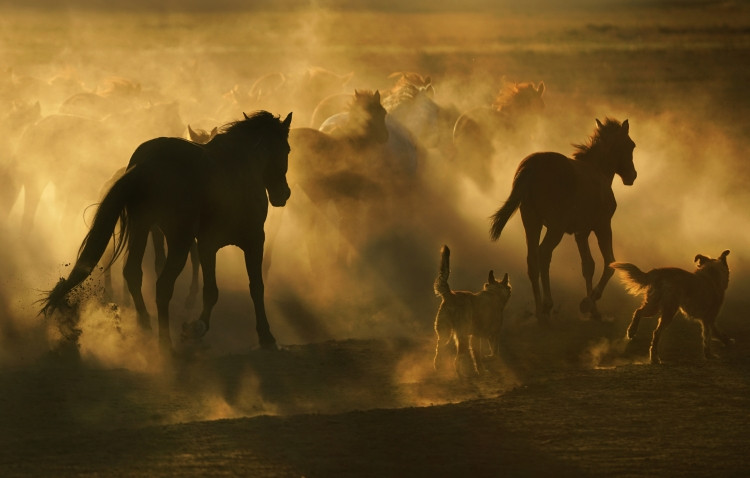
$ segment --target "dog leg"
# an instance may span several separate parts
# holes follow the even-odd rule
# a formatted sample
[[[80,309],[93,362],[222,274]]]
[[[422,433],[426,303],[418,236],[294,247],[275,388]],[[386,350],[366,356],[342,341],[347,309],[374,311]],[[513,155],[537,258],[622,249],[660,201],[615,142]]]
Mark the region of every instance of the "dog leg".
[[[650,360],[652,364],[660,364],[661,362],[658,352],[658,346],[661,334],[666,327],[670,324],[677,312],[678,306],[669,304],[669,305],[663,307],[662,312],[657,325],[653,333],[651,344],[649,352],[650,356]]]
[[[627,338],[632,340],[635,336],[639,327],[641,318],[655,316],[658,312],[658,303],[645,300],[639,309],[634,312],[631,322],[627,330]]]
[[[711,349],[712,333],[712,327],[707,324],[707,320],[704,319],[700,321],[702,332],[703,343],[704,355],[706,359],[715,359],[719,357],[713,353]]]
[[[711,329],[713,333],[713,336],[717,337],[725,346],[729,346],[734,343],[734,339],[729,337],[725,334],[719,330],[714,322],[711,326]]]

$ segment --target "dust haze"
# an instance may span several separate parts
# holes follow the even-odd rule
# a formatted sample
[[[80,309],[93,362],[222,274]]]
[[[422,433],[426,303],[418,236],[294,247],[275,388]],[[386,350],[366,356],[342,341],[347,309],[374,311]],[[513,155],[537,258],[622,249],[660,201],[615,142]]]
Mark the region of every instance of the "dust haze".
[[[363,207],[353,235],[342,235],[342,205],[314,203],[294,180],[297,164],[290,162],[291,199],[285,208],[271,209],[266,224],[266,303],[271,329],[282,347],[274,369],[257,356],[253,314],[241,252],[228,247],[219,252],[217,267],[220,296],[209,333],[182,371],[160,362],[154,337],[136,329],[134,312],[122,291],[121,264],[113,265],[113,290],[103,291],[101,271],[91,276],[81,313],[77,353],[87,369],[126,370],[183,393],[166,421],[433,404],[496,394],[514,387],[538,370],[556,366],[612,366],[642,362],[648,351],[624,344],[625,325],[638,304],[613,277],[599,305],[606,320],[594,324],[577,312],[585,291],[575,242],[567,235],[552,257],[551,276],[554,301],[553,330],[540,330],[533,316],[534,303],[526,273],[526,250],[520,216],[513,216],[498,243],[489,242],[489,217],[506,200],[517,163],[534,151],[555,151],[569,155],[594,132],[596,118],[629,119],[638,179],[630,188],[613,179],[618,208],[612,223],[616,258],[646,268],[673,266],[691,270],[697,252],[714,257],[727,248],[732,275],[719,325],[728,331],[746,328],[750,187],[745,89],[747,73],[722,62],[719,52],[748,46],[747,8],[734,3],[678,4],[655,15],[631,15],[626,1],[599,10],[592,2],[574,2],[563,15],[555,2],[530,2],[525,8],[506,2],[469,2],[463,12],[452,1],[368,10],[355,2],[291,2],[244,11],[225,1],[214,12],[194,1],[179,11],[170,2],[152,10],[134,3],[120,11],[93,1],[46,8],[40,0],[23,9],[0,3],[0,94],[2,213],[0,220],[0,367],[32,369],[64,355],[56,324],[37,315],[37,300],[68,272],[105,185],[141,142],[157,136],[186,136],[187,125],[208,130],[262,108],[282,117],[294,112],[292,127],[310,127],[315,106],[327,96],[365,90],[389,91],[394,85],[393,72],[415,72],[431,78],[435,103],[450,117],[490,103],[507,83],[545,83],[544,110],[521,126],[494,134],[486,184],[479,184],[466,174],[468,152],[451,150],[452,123],[441,129],[439,145],[421,148],[410,193]],[[453,376],[432,372],[433,322],[439,301],[432,291],[442,243],[453,250],[450,283],[454,289],[480,290],[489,270],[509,274],[513,288],[504,326],[505,353],[489,366],[500,382],[483,378],[474,386],[440,387]],[[391,374],[379,379],[409,388],[400,400],[385,400],[370,389],[380,384],[335,382],[356,397],[327,403],[323,394],[291,405],[282,396],[307,379],[293,370],[297,360],[318,360],[323,368],[350,367],[370,351],[369,339],[386,347]],[[171,304],[173,338],[178,341],[181,325],[199,313],[182,305],[189,286],[189,264],[180,279]],[[155,316],[153,255],[144,259],[144,295]],[[688,356],[699,357],[700,341],[687,324]],[[338,361],[336,351],[318,349],[363,340]],[[597,280],[603,264],[592,236]],[[640,2],[647,13],[660,2]],[[200,403],[186,405],[192,392]]]

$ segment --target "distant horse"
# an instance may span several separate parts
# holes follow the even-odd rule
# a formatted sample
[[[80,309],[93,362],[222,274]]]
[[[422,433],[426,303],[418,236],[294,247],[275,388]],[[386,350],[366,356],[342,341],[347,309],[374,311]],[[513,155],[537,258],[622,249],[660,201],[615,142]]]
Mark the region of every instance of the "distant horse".
[[[48,184],[55,184],[57,201],[64,207],[64,222],[99,198],[99,187],[112,176],[117,167],[113,166],[119,157],[127,157],[134,146],[155,135],[180,136],[184,130],[177,103],[163,103],[107,116],[103,120],[75,115],[55,114],[47,116],[26,129],[19,142],[15,161],[20,183],[24,186],[25,199],[21,230],[28,232],[32,229],[41,197]],[[80,165],[83,160],[86,167],[70,167],[74,165]],[[85,162],[86,157],[94,160]]]
[[[633,162],[634,143],[629,136],[629,124],[627,119],[622,124],[608,117],[603,125],[597,118],[597,128],[587,144],[577,146],[572,158],[553,152],[534,153],[524,159],[516,171],[511,192],[505,203],[493,216],[490,233],[492,240],[497,240],[510,217],[519,207],[526,235],[528,273],[535,298],[537,319],[542,323],[547,322],[553,305],[550,289],[549,270],[553,250],[567,232],[575,236],[581,258],[583,275],[586,283],[587,295],[580,304],[581,313],[590,313],[593,318],[600,318],[596,303],[614,272],[609,266],[614,260],[612,241],[611,219],[616,209],[616,203],[612,188],[614,175],[619,175],[625,185],[633,185],[637,175]],[[597,287],[591,287],[595,264],[587,241],[592,230],[596,236],[604,261],[603,273]],[[540,271],[544,298],[540,295],[539,284]],[[543,241],[539,242],[543,225],[546,229]]]
[[[391,118],[396,120],[414,135],[421,145],[427,148],[435,147],[438,143],[440,138],[440,108],[433,99],[435,92],[430,77],[423,77],[414,73],[396,73],[389,76],[400,75],[399,79],[383,99],[383,105]]]
[[[319,210],[324,213],[331,204],[335,206],[341,222],[340,229],[341,235],[351,241],[357,233],[357,229],[353,224],[360,220],[367,205],[378,199],[388,195],[387,191],[392,185],[389,172],[400,167],[393,158],[384,156],[382,147],[389,141],[389,131],[386,125],[386,112],[382,105],[379,92],[356,90],[350,101],[348,111],[329,118],[319,130],[308,128],[295,128],[290,131],[291,157],[296,166],[289,180],[301,188]],[[317,216],[308,216],[311,221],[315,221]]]
[[[169,303],[173,293],[175,281],[184,266],[193,241],[197,239],[203,276],[203,309],[198,319],[182,328],[184,338],[197,338],[208,332],[211,312],[218,299],[215,270],[217,250],[227,245],[236,245],[243,250],[256,317],[256,329],[261,347],[274,348],[275,342],[265,313],[262,268],[265,223],[269,202],[276,207],[284,206],[291,193],[286,178],[289,150],[288,135],[292,117],[291,113],[282,121],[266,111],[260,111],[242,120],[225,125],[211,141],[202,146],[179,138],[157,138],[141,144],[132,155],[127,171],[111,188],[98,208],[91,229],[82,243],[78,258],[69,276],[60,280],[44,301],[42,313],[48,314],[64,305],[67,294],[87,277],[100,260],[111,238],[115,236],[117,256],[124,248],[128,251],[124,275],[135,304],[139,323],[144,328],[150,328],[150,319],[141,291],[142,274],[141,263],[149,233],[154,225],[164,233],[168,248],[165,265],[157,280],[156,293],[160,347],[164,353],[172,350],[169,322]],[[119,220],[120,234],[113,234]]]
[[[504,86],[490,105],[472,109],[459,116],[453,128],[453,142],[458,160],[462,162],[462,168],[470,179],[482,190],[486,191],[492,186],[493,178],[490,169],[491,161],[495,154],[495,141],[503,141],[506,145],[513,142],[518,134],[530,128],[530,124],[538,118],[545,106],[542,97],[545,90],[545,83],[541,82],[536,86],[532,83],[509,83]]]

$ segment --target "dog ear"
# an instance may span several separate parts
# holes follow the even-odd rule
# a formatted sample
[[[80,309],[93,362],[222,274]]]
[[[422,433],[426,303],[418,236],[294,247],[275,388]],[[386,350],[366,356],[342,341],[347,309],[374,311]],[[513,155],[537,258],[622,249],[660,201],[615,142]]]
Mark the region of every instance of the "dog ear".
[[[720,260],[724,261],[726,264],[726,256],[729,255],[730,251],[728,250],[724,250],[726,251],[723,251],[720,257]]]
[[[507,285],[509,281],[508,273],[506,272],[501,282],[502,284]]]
[[[694,259],[695,262],[699,262],[698,263],[699,266],[703,266],[705,262],[711,261],[710,260],[710,258],[705,256],[701,254],[697,254]]]
[[[497,282],[494,277],[494,271],[492,270],[489,271],[488,279],[488,283],[492,284]]]

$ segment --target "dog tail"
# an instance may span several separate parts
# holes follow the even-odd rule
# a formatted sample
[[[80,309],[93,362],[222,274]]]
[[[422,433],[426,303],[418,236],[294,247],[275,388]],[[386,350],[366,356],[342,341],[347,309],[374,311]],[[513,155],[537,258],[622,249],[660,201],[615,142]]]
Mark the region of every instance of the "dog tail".
[[[450,271],[450,267],[449,263],[450,257],[450,251],[447,245],[444,245],[441,250],[441,260],[440,271],[434,283],[434,290],[436,295],[443,297],[448,296],[451,292],[448,282],[448,278]]]
[[[608,265],[612,268],[620,271],[621,279],[629,293],[633,295],[639,295],[645,292],[651,284],[647,273],[642,271],[636,266],[634,264],[622,262],[615,262]]]

